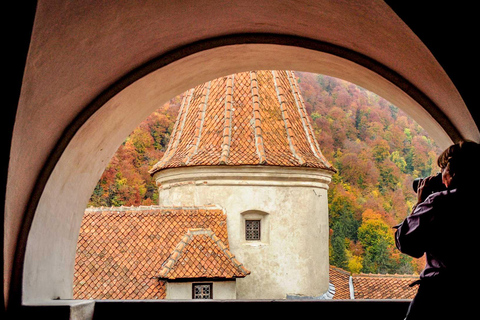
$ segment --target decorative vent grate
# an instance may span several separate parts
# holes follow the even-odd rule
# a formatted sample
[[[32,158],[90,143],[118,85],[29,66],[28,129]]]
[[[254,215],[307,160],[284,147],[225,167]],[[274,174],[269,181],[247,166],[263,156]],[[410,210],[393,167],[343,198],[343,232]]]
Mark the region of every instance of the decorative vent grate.
[[[246,240],[261,240],[261,235],[260,220],[246,220],[245,223],[245,230]]]
[[[212,299],[212,283],[204,284],[195,284],[195,282],[192,286],[192,298],[195,299]]]

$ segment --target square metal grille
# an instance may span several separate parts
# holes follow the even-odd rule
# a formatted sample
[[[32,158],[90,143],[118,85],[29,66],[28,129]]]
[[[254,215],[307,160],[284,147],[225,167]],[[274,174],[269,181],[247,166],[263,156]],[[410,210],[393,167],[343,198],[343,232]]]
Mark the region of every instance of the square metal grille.
[[[261,240],[260,220],[245,220],[245,232],[246,240]]]
[[[193,299],[212,299],[212,283],[208,283],[206,284],[193,284],[192,287],[192,293]]]

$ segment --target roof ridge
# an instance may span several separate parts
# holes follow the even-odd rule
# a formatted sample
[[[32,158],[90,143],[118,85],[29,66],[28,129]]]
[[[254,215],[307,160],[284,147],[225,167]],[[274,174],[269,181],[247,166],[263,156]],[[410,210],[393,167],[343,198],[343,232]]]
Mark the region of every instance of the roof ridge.
[[[228,246],[225,245],[222,240],[215,235],[216,234],[212,232],[212,236],[211,237],[212,239],[215,243],[224,253],[235,266],[238,269],[243,273],[245,274],[245,276],[250,274],[250,271],[244,267],[244,265],[237,260],[234,254],[231,253]]]
[[[351,275],[352,273],[339,267],[338,267],[331,265],[330,264],[330,268],[331,268],[338,272],[342,273],[346,275]]]
[[[157,205],[141,206],[123,206],[117,207],[113,206],[109,207],[87,207],[84,212],[91,212],[114,211],[137,211],[160,210],[200,210],[217,209],[224,210],[221,206],[213,204],[207,204],[209,205],[191,206],[161,206]]]
[[[419,275],[411,274],[383,274],[375,273],[377,274],[371,273],[360,273],[356,274],[352,274],[352,277],[359,278],[361,277],[366,278],[412,278],[419,278]]]
[[[308,119],[308,115],[305,107],[304,102],[299,92],[299,89],[295,80],[294,71],[286,71],[287,77],[294,99],[300,118],[307,140],[311,150],[318,160],[319,159],[325,166],[330,167],[331,165],[326,160],[321,152],[316,139],[313,133],[313,129]]]
[[[227,245],[224,244],[219,237],[217,237],[213,231],[209,228],[189,228],[185,234],[169,256],[162,265],[162,267],[158,275],[158,279],[174,279],[168,277],[168,274],[174,269],[177,262],[184,252],[185,249],[192,240],[194,236],[201,235],[206,235],[219,247],[222,252],[235,267],[245,276],[250,274],[250,271],[244,267],[242,263],[240,263],[230,251]]]
[[[163,158],[148,171],[152,174],[156,169],[156,168],[160,167],[165,163],[171,159],[175,152],[177,148],[180,141],[180,138],[183,132],[185,124],[192,97],[194,92],[194,87],[193,89],[188,90],[182,100],[181,106],[171,134],[172,139],[174,142],[173,144],[169,143],[166,151]],[[175,139],[175,137],[177,134],[177,129],[178,131],[179,138]],[[180,121],[183,115],[183,118],[181,122]],[[180,128],[177,127],[180,125]]]
[[[227,77],[226,86],[225,106],[224,119],[223,142],[222,140],[220,164],[227,164],[230,153],[231,142],[232,128],[232,116],[233,112],[232,103],[233,90],[234,80],[235,75],[231,75]]]
[[[277,83],[277,79],[278,75],[276,70],[272,70],[273,80],[278,100],[280,104],[281,115],[285,125],[285,129],[290,149],[294,157],[296,158],[300,165],[304,165],[305,161],[301,155],[299,154],[295,138],[289,118],[287,112],[285,104],[285,93],[280,83]]]
[[[257,74],[256,70],[249,73],[250,75],[251,86],[252,100],[253,111],[254,131],[254,138],[257,154],[259,158],[259,164],[266,164],[267,162],[265,151],[264,144],[262,129],[261,124],[260,107],[259,92]]]
[[[210,90],[212,82],[213,81],[209,81],[203,88],[201,106],[198,111],[198,116],[195,127],[194,140],[192,145],[188,153],[183,162],[187,165],[190,161],[192,157],[198,152],[198,148],[201,140],[202,132],[205,120],[206,109],[207,107]]]

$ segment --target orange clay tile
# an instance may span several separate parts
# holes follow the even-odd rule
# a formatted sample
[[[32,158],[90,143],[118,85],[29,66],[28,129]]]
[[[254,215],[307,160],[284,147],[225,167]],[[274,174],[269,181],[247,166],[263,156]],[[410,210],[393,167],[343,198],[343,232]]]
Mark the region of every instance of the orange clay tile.
[[[176,251],[185,252],[197,244],[186,236],[190,229],[208,229],[216,238],[205,239],[206,247],[218,256],[205,261],[206,265],[194,265],[189,268],[175,268],[176,277],[189,277],[194,274],[201,274],[205,268],[209,271],[205,274],[225,275],[231,277],[245,276],[249,272],[239,263],[237,264],[224,253],[228,250],[228,237],[224,210],[212,206],[204,208],[186,207],[166,208],[151,206],[146,208],[136,207],[87,209],[82,222],[76,252],[73,293],[75,299],[165,299],[165,282],[158,280],[160,272],[169,259],[182,259],[172,254]],[[200,257],[207,254],[200,251],[194,251]],[[189,245],[182,247],[182,241]],[[216,245],[220,241],[222,246]],[[197,270],[197,266],[204,269]]]
[[[335,293],[333,297],[334,300],[339,300],[350,299],[350,287],[349,285],[350,273],[340,268],[335,267],[330,265],[329,270],[329,282],[333,284],[335,288]]]
[[[336,171],[323,156],[317,142],[293,71],[252,71],[231,75],[213,80],[188,91],[184,97],[165,155],[150,171],[152,175],[160,170],[184,166],[246,165],[301,166]]]
[[[335,286],[335,291],[333,299],[401,299],[413,299],[417,292],[419,286],[409,286],[414,282],[420,278],[414,275],[384,274],[352,274],[338,267],[330,266],[329,275],[329,281]]]
[[[413,299],[417,292],[418,286],[411,287],[410,284],[419,279],[419,276],[409,275],[375,274],[352,274],[352,280],[354,291],[354,299]]]
[[[226,216],[223,210],[215,206],[197,207],[180,207],[164,208],[156,206],[143,207],[97,208],[86,210],[82,223],[77,245],[74,275],[73,293],[75,299],[164,299],[166,295],[165,279],[192,279],[199,278],[230,279],[244,277],[250,273],[234,256],[229,250]],[[401,275],[354,274],[330,265],[329,277],[336,290],[333,299],[349,299],[352,295],[356,299],[411,299],[416,294],[418,287],[410,287],[409,284],[418,279],[419,276]]]
[[[219,238],[209,229],[198,228],[196,229],[189,229],[163,266],[159,273],[159,279],[193,279],[204,278],[227,279],[242,278],[246,276],[250,273],[231,253]]]

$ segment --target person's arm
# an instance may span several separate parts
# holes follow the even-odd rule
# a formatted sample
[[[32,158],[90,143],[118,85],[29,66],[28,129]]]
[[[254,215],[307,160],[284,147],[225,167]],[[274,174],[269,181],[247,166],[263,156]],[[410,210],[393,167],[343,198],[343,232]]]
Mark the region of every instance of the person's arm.
[[[429,213],[432,209],[429,202],[425,201],[425,202],[418,204],[411,215],[406,218],[403,222],[396,227],[395,237],[396,247],[403,253],[407,254],[416,258],[420,258],[426,250],[427,235],[428,225],[430,221],[430,215]]]
[[[428,186],[429,178],[422,180],[417,190],[418,198],[418,202],[413,208],[411,215],[406,218],[402,223],[395,227],[396,228],[395,237],[396,247],[403,253],[407,254],[416,258],[420,258],[426,250],[426,246],[428,239],[428,227],[432,219],[433,203],[434,197],[427,197],[430,195],[431,191]]]

